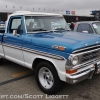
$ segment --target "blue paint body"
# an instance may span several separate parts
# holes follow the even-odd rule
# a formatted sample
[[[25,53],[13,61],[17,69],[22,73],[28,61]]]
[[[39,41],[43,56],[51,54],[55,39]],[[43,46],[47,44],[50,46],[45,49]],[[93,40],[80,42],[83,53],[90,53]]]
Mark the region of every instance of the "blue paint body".
[[[24,19],[24,17],[22,16],[18,16],[16,17],[20,17],[22,18],[23,32],[23,33],[19,35],[21,36],[15,36],[9,32],[10,20],[9,21],[7,29],[7,33],[3,34],[0,34],[0,42],[1,40],[4,44],[5,43],[26,48],[32,49],[40,51],[49,53],[58,55],[62,56],[67,59],[68,57],[73,51],[87,47],[86,46],[87,43],[87,46],[91,46],[96,45],[97,40],[100,45],[100,36],[93,35],[89,34],[73,32],[69,31],[65,31],[51,32],[42,32],[30,34],[25,32]],[[67,47],[66,48],[64,51],[60,51],[51,47],[54,45]],[[3,36],[7,36],[7,38],[6,38]],[[2,38],[3,37],[3,40]]]

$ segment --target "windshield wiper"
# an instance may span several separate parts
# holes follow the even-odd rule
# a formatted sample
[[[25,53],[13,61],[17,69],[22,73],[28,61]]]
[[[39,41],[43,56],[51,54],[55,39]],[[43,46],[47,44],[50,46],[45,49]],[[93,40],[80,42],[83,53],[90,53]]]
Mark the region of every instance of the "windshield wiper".
[[[54,30],[66,30],[63,28],[57,28]]]
[[[71,31],[69,29],[59,28],[54,29],[60,31],[62,30],[69,31]]]
[[[43,29],[33,29],[33,31],[47,31],[49,30]]]

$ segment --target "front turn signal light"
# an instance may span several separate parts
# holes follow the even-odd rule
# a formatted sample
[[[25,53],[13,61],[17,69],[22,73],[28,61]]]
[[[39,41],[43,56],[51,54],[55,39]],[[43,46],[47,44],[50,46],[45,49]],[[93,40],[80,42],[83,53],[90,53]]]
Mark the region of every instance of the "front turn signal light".
[[[58,46],[58,50],[64,51],[65,49],[66,48],[62,46]]]
[[[66,70],[67,75],[68,74],[72,74],[77,72],[77,69],[72,69],[74,70]]]

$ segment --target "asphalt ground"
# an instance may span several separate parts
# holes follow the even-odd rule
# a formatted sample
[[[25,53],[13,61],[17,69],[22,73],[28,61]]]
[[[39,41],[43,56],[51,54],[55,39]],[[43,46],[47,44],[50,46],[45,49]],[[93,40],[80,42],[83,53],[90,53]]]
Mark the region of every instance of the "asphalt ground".
[[[31,70],[19,65],[14,63],[7,60],[4,60],[4,62],[1,66],[0,64],[0,100],[100,100],[100,75],[96,75],[92,78],[94,79],[88,80],[88,79],[81,82],[73,85],[69,84],[66,84],[63,90],[58,93],[54,95],[47,95],[42,92],[38,87],[35,80],[34,71]]]

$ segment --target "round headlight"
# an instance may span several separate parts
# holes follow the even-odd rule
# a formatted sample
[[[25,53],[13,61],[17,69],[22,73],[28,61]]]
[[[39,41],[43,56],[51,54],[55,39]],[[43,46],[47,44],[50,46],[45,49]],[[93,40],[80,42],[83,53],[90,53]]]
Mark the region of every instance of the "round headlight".
[[[78,56],[73,56],[72,58],[71,56],[71,61],[72,65],[77,65],[79,61]]]

